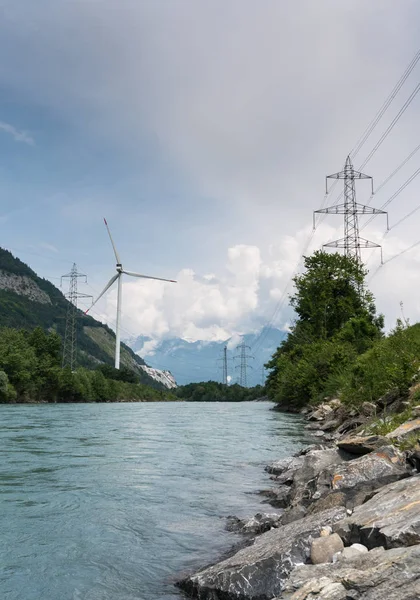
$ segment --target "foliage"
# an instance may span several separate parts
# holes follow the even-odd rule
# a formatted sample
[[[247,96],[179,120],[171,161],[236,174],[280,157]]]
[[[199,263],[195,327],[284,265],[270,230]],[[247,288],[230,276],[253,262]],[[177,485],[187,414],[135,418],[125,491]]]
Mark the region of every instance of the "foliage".
[[[389,336],[380,340],[369,350],[357,358],[348,373],[348,377],[342,390],[343,400],[350,404],[357,405],[367,400],[373,402],[391,390],[397,390],[401,396],[407,395],[410,386],[420,367],[420,324],[406,327],[399,321],[396,327]]]
[[[207,382],[193,383],[178,387],[175,392],[177,397],[184,400],[194,402],[194,401],[207,402],[238,402],[255,400],[264,396],[266,390],[261,386],[257,386],[253,388],[249,388],[243,387],[237,384],[227,385],[212,381]]]
[[[176,399],[174,395],[139,383],[135,375],[129,370],[124,368],[119,371],[107,365],[102,365],[95,370],[80,368],[73,372],[68,368],[61,369],[61,337],[55,332],[46,332],[39,327],[30,332],[8,328],[0,328],[0,402],[20,402],[33,401],[56,402],[70,402],[89,401],[102,402],[119,400],[136,401],[159,401]]]
[[[288,408],[297,408],[311,401],[322,399],[325,394],[335,394],[347,376],[347,372],[359,354],[368,350],[382,336],[383,316],[377,316],[372,295],[364,289],[365,270],[355,259],[337,254],[329,254],[319,251],[304,259],[305,273],[294,277],[296,291],[289,301],[298,316],[286,340],[282,343],[267,366],[271,371],[267,381],[268,396]]]

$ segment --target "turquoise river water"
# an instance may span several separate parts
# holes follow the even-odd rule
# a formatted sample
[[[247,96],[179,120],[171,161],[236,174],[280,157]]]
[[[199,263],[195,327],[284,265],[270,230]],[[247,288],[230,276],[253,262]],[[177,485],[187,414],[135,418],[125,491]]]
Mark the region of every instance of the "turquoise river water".
[[[262,467],[269,462],[292,453],[303,444],[305,436],[300,418],[273,412],[269,403],[257,403],[146,403],[31,405],[0,406],[0,599],[8,600],[180,600],[181,596],[172,583],[180,574],[209,562],[238,541],[237,535],[225,531],[225,517],[229,515],[245,516],[266,509],[256,491],[270,485]]]

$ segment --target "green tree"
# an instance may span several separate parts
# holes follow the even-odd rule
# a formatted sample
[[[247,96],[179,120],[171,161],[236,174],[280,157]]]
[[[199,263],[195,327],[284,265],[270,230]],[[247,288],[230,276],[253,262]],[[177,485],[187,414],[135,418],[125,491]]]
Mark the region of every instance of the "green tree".
[[[382,336],[383,316],[377,316],[372,294],[363,287],[366,272],[362,265],[352,258],[336,253],[332,255],[318,250],[311,256],[304,259],[305,271],[294,278],[295,292],[290,299],[290,304],[293,308],[297,317],[286,340],[280,346],[267,366],[271,370],[267,382],[268,396],[285,406],[297,408],[311,400],[316,400],[323,396],[326,389],[330,390],[334,378],[353,363],[358,354],[367,350]]]

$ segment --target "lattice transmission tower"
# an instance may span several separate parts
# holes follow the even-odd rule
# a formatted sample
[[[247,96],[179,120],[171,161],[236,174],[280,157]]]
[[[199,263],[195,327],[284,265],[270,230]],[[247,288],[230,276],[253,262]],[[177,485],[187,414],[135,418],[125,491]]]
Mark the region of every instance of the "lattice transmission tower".
[[[328,194],[328,179],[340,179],[344,180],[344,203],[335,205],[314,211],[314,230],[315,228],[315,215],[320,213],[327,214],[344,214],[344,237],[338,240],[332,241],[322,245],[326,247],[344,248],[344,255],[355,258],[360,264],[361,260],[361,249],[372,248],[381,248],[381,263],[382,261],[382,249],[380,245],[360,237],[358,219],[359,215],[370,215],[387,214],[387,229],[389,229],[388,216],[388,212],[355,202],[356,201],[356,188],[355,184],[356,180],[370,179],[372,187],[372,196],[373,194],[373,178],[370,176],[355,170],[351,161],[350,156],[348,156],[343,171],[330,175],[326,176],[326,194]]]
[[[247,369],[253,367],[250,365],[248,365],[247,360],[255,358],[252,356],[247,354],[247,350],[251,350],[250,346],[246,345],[244,341],[239,345],[238,344],[237,349],[240,350],[240,354],[234,357],[240,359],[240,364],[235,367],[236,369],[240,369],[240,373],[239,384],[243,387],[247,387]]]
[[[223,348],[223,350],[222,357],[216,360],[222,365],[218,368],[220,369],[222,373],[221,380],[223,384],[228,385],[228,364],[231,359],[228,358],[227,351],[228,349],[226,344]]]
[[[65,332],[62,361],[62,367],[69,367],[73,371],[75,370],[77,358],[77,321],[78,315],[77,302],[79,298],[92,298],[92,296],[78,292],[78,279],[83,277],[85,284],[87,281],[87,276],[78,272],[75,262],[69,274],[61,276],[61,286],[64,279],[69,279],[69,291],[64,295],[68,301],[66,317]]]

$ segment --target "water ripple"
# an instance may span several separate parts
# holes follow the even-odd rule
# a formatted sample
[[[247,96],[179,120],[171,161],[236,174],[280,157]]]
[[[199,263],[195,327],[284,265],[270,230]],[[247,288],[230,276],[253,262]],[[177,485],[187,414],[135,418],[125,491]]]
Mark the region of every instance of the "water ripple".
[[[0,527],[2,531],[0,589],[1,600],[180,600],[173,584],[175,575],[209,560],[232,545],[236,537],[224,530],[224,517],[230,514],[245,515],[261,510],[260,499],[254,492],[268,483],[262,467],[268,462],[291,453],[305,440],[301,422],[295,417],[272,412],[268,403],[217,404],[201,403],[129,404],[102,404],[1,406],[0,445],[1,459],[0,472]]]

